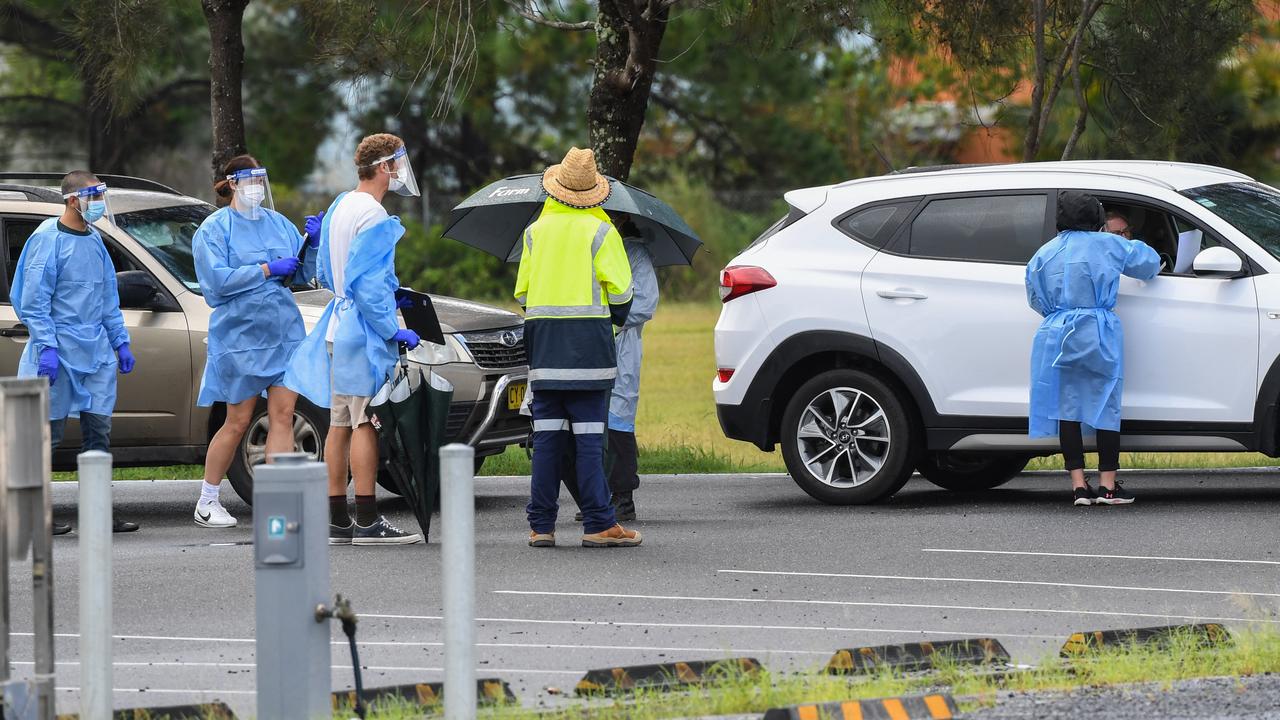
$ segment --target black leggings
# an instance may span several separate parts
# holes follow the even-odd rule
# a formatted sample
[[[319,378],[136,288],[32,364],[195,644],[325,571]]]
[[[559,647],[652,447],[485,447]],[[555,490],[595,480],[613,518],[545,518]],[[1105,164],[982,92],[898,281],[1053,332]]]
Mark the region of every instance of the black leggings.
[[[1070,471],[1084,468],[1084,454],[1081,423],[1072,421],[1059,421],[1059,434],[1066,470]],[[1098,471],[1115,471],[1119,469],[1119,451],[1120,435],[1119,431],[1096,430],[1097,446],[1099,457]]]

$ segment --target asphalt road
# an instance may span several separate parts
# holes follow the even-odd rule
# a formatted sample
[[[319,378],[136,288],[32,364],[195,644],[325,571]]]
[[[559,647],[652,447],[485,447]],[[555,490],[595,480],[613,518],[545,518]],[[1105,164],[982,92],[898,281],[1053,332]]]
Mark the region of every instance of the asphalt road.
[[[1280,471],[1270,472],[1133,474],[1127,482],[1139,499],[1132,507],[1073,508],[1061,476],[1027,476],[984,496],[948,493],[917,478],[887,505],[831,508],[812,501],[784,476],[692,476],[647,478],[637,495],[645,544],[637,549],[595,550],[577,547],[578,529],[566,512],[559,523],[561,547],[541,550],[525,547],[527,479],[479,479],[477,485],[478,673],[507,679],[525,704],[554,702],[547,688],[571,689],[587,668],[748,655],[774,669],[799,669],[824,664],[837,648],[969,636],[998,637],[1019,662],[1033,663],[1055,652],[1070,632],[1213,620],[1237,626],[1253,621],[1280,622]],[[221,699],[248,717],[254,712],[253,564],[248,508],[230,496],[223,499],[244,524],[227,532],[197,528],[190,520],[199,485],[184,481],[115,483],[120,513],[143,524],[141,532],[115,538],[115,697],[118,708]],[[358,614],[366,686],[442,679],[440,547],[437,543],[399,548],[332,548],[332,589],[352,598]],[[55,539],[60,709],[74,711],[78,684],[76,535]],[[28,565],[13,565],[14,624],[29,631]],[[350,659],[335,625],[334,689],[351,687]],[[74,519],[75,483],[55,486],[55,516]],[[16,671],[30,673],[31,637],[15,637]],[[398,500],[387,499],[383,508],[404,527],[414,523]]]

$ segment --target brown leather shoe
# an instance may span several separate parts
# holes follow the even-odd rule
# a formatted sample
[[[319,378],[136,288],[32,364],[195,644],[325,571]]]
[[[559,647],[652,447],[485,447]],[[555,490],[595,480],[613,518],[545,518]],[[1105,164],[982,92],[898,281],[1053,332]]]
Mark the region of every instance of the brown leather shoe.
[[[582,539],[582,547],[629,547],[641,545],[642,539],[641,533],[637,531],[624,529],[619,523],[602,532],[591,534],[585,534]]]
[[[555,547],[555,537],[554,533],[539,533],[535,531],[531,531],[528,543],[529,547]]]

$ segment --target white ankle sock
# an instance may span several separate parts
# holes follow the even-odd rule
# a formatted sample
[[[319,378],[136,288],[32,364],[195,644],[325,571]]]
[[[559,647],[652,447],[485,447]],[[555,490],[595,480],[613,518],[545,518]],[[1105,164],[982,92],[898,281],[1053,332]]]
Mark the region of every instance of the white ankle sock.
[[[207,504],[213,502],[217,502],[219,498],[220,485],[212,485],[207,482],[202,482],[201,494],[199,504]]]

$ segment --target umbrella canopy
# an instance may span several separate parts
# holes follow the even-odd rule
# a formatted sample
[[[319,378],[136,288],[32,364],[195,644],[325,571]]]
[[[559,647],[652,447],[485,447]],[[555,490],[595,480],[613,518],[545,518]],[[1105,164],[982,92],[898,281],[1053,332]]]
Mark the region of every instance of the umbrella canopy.
[[[476,248],[509,262],[519,261],[523,246],[521,239],[524,229],[533,222],[547,198],[540,173],[510,177],[493,183],[469,197],[452,210],[444,236]],[[649,193],[609,177],[613,191],[602,207],[609,212],[627,213],[632,217],[649,247],[655,266],[689,265],[702,242],[695,233],[671,206]]]
[[[446,421],[453,388],[446,380],[432,373],[401,365],[393,377],[370,402],[369,415],[381,441],[383,462],[401,495],[411,507],[422,531],[424,540],[429,539],[431,518],[434,513],[439,486],[439,449],[443,442]]]

